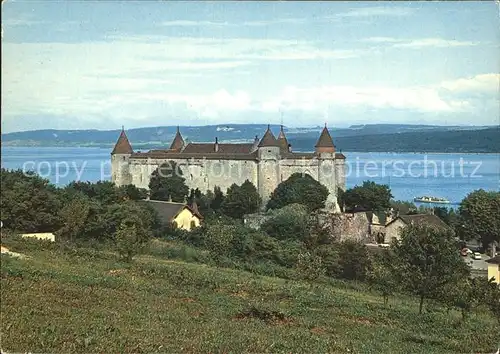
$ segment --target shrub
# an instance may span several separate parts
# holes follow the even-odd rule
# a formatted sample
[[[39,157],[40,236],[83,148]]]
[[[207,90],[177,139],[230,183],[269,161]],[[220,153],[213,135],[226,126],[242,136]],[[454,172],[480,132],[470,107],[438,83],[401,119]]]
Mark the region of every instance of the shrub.
[[[371,259],[367,247],[362,243],[350,240],[346,240],[338,244],[339,250],[339,276],[340,276],[346,279],[355,280],[365,280],[367,274],[371,267]]]
[[[309,214],[306,206],[299,204],[292,204],[271,212],[272,216],[261,225],[261,230],[265,232],[270,236],[280,240],[285,240],[289,239],[294,240],[303,240],[306,236],[308,232],[308,220]]]
[[[133,257],[143,249],[151,238],[151,232],[144,226],[143,221],[137,217],[133,217],[122,221],[118,229],[115,233],[116,248],[121,258],[126,262],[131,262]]]
[[[319,277],[325,274],[325,269],[321,257],[307,251],[306,252],[302,252],[298,255],[296,268],[298,273],[303,279],[310,280],[315,280]]]

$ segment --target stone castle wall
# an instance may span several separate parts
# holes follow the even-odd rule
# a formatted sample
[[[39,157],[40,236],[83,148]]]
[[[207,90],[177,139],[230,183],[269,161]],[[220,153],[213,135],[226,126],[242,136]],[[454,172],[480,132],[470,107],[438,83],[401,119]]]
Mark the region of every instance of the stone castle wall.
[[[149,184],[151,173],[162,164],[169,161],[175,162],[179,167],[185,180],[187,186],[194,189],[198,188],[203,192],[211,190],[217,185],[224,192],[234,183],[240,185],[247,179],[257,186],[258,181],[257,172],[257,163],[249,160],[214,160],[192,159],[172,159],[160,160],[154,159],[148,160],[131,158],[130,163],[130,173],[132,177],[132,183],[138,187],[147,189]]]
[[[322,210],[317,212],[315,216],[320,227],[328,231],[328,233],[335,241],[354,240],[363,243],[374,243],[374,236],[370,231],[370,223],[366,213],[334,213],[324,210]]]
[[[249,180],[257,187],[265,205],[271,194],[280,182],[287,180],[293,173],[301,173],[308,174],[327,187],[330,192],[327,202],[329,208],[339,210],[336,201],[337,187],[345,188],[345,179],[343,175],[344,160],[325,159],[321,160],[315,159],[284,159],[280,160],[278,156],[271,154],[261,156],[260,162],[252,160],[173,159],[138,159],[125,154],[112,155],[112,181],[118,185],[133,184],[138,187],[148,189],[151,174],[162,164],[173,160],[179,167],[188,187],[194,189],[199,188],[203,193],[217,186],[224,192],[234,183],[241,185],[245,180]]]

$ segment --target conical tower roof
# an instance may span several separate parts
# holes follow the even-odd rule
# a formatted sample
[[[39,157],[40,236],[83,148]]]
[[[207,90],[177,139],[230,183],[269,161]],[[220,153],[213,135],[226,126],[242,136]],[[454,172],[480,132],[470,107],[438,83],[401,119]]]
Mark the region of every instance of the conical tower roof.
[[[326,125],[325,126],[315,146],[317,148],[322,148],[322,150],[327,149],[332,149],[334,152],[335,147],[331,136]]]
[[[185,145],[184,139],[183,139],[179,129],[179,127],[177,127],[177,131],[173,141],[170,147],[170,149],[175,150],[179,150],[179,151],[183,149]]]
[[[265,133],[258,146],[261,147],[266,147],[275,146],[273,147],[279,146],[278,143],[278,142],[273,134],[270,129],[270,127],[268,124],[268,128]]]
[[[279,145],[281,150],[286,152],[287,151],[289,150],[289,144],[284,132],[283,125],[281,125],[280,133],[279,134],[277,139],[278,145]]]
[[[133,150],[123,127],[122,126],[122,130],[118,139],[111,154],[132,154]]]

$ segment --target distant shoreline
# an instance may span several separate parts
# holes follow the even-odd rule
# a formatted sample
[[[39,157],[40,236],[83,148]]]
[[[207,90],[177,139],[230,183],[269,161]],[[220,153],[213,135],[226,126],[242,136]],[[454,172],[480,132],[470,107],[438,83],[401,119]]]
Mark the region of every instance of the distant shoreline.
[[[428,152],[424,151],[379,151],[361,150],[345,151],[341,151],[346,154],[353,153],[373,153],[396,154],[409,154],[448,155],[458,154],[471,155],[500,155],[500,151],[498,152],[469,152],[467,151],[463,152],[459,151],[451,152],[429,151]],[[10,144],[6,144],[2,143],[0,148],[78,148],[109,149],[111,153],[114,144],[106,145],[107,146],[99,145],[42,145],[30,144],[22,145]],[[150,145],[143,149],[140,145],[136,150],[148,150],[159,147]],[[295,152],[314,152],[311,150],[308,151],[304,150],[298,150]],[[141,144],[137,143],[136,146]]]

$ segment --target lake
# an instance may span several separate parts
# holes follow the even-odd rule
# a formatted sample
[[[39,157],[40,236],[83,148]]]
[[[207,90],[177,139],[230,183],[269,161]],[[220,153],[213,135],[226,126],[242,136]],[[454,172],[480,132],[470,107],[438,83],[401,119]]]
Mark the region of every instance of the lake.
[[[414,197],[425,195],[447,198],[453,203],[458,203],[469,193],[476,189],[498,191],[500,187],[500,154],[441,154],[397,153],[376,153],[344,152],[346,159],[346,179],[347,187],[352,187],[368,180],[389,185],[395,199],[412,201]],[[2,147],[1,164],[2,168],[32,170],[60,187],[74,180],[90,181],[110,180],[110,149],[86,147]]]

